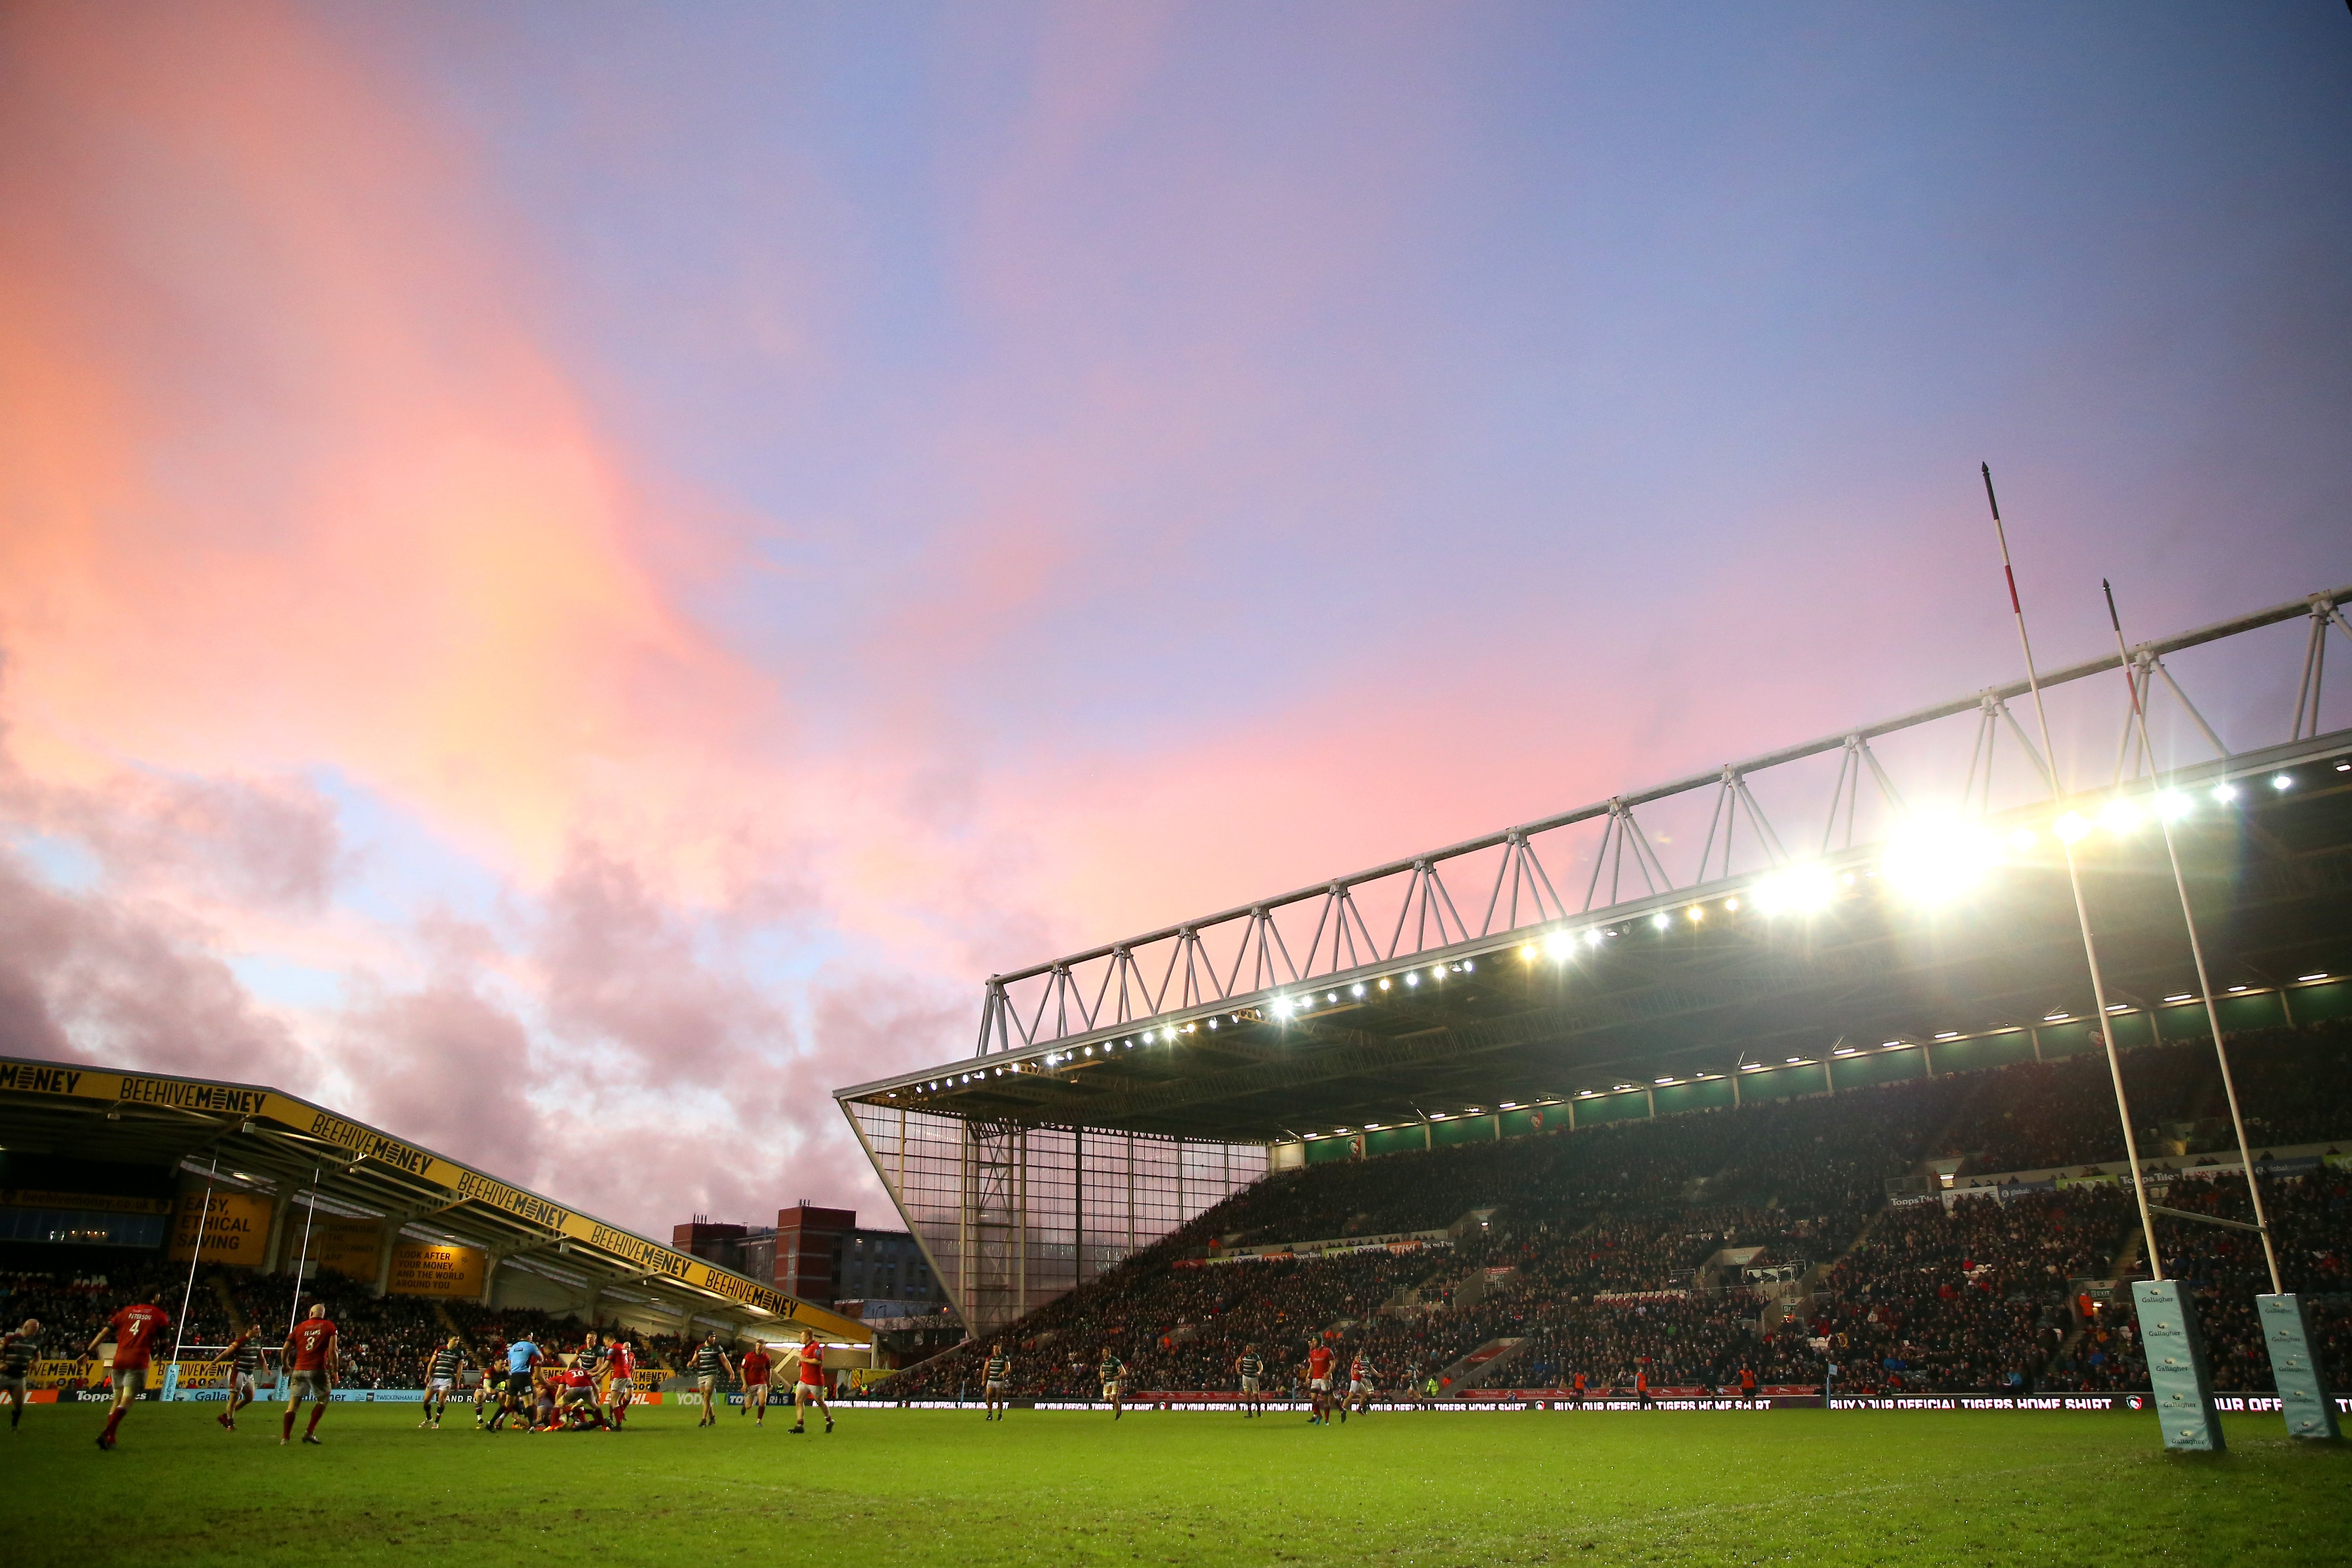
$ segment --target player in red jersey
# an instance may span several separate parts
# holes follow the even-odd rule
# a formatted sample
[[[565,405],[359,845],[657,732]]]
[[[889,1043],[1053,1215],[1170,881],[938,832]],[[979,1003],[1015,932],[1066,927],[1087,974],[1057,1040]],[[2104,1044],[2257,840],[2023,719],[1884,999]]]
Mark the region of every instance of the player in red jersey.
[[[480,1358],[480,1375],[475,1390],[473,1402],[477,1430],[484,1426],[486,1402],[495,1402],[507,1362],[507,1344],[502,1335],[494,1332],[487,1342],[487,1349]]]
[[[1580,1409],[1584,1402],[1588,1387],[1586,1373],[1580,1371],[1574,1374],[1572,1382],[1572,1392],[1574,1407]]]
[[[616,1336],[606,1348],[604,1369],[606,1373],[605,1400],[612,1429],[618,1430],[623,1424],[626,1411],[633,1402],[636,1363],[635,1349],[628,1342]]]
[[[281,1352],[281,1365],[286,1368],[288,1397],[282,1418],[281,1447],[290,1442],[299,1405],[306,1396],[314,1402],[302,1439],[305,1445],[319,1445],[316,1429],[331,1394],[337,1357],[338,1328],[327,1316],[324,1302],[313,1302],[307,1316],[289,1333]]]
[[[1325,1343],[1318,1342],[1310,1348],[1307,1358],[1308,1382],[1311,1409],[1310,1424],[1330,1425],[1329,1397],[1334,1354]]]
[[[788,1431],[795,1435],[804,1430],[805,1405],[814,1403],[824,1418],[824,1431],[831,1434],[835,1424],[827,1404],[824,1365],[824,1347],[818,1343],[813,1331],[805,1331],[796,1356],[798,1368],[794,1392],[796,1413],[795,1426]]]
[[[1739,1373],[1740,1396],[1743,1402],[1752,1407],[1757,1400],[1758,1384],[1756,1375],[1752,1368],[1744,1366]]]
[[[116,1343],[111,1367],[113,1404],[103,1431],[97,1440],[101,1450],[111,1450],[116,1445],[116,1434],[129,1405],[143,1394],[152,1344],[171,1321],[167,1313],[154,1305],[142,1303],[121,1308],[89,1342],[85,1355],[95,1357],[99,1345],[110,1335]]]
[[[1637,1367],[1635,1384],[1638,1404],[1637,1408],[1647,1409],[1654,1406],[1650,1388],[1649,1376],[1646,1366]]]
[[[744,1393],[742,1413],[753,1415],[755,1426],[763,1426],[765,1411],[774,1363],[761,1342],[754,1341],[739,1360],[738,1369]]]

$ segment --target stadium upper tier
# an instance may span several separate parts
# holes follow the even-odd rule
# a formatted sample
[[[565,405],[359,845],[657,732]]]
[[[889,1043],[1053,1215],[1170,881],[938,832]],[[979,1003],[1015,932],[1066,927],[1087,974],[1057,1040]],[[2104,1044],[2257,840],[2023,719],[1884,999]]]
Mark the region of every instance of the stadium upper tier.
[[[286,1271],[320,1252],[298,1255],[295,1234],[345,1219],[361,1221],[371,1237],[367,1282],[383,1295],[401,1244],[452,1244],[481,1254],[485,1301],[503,1268],[528,1270],[584,1309],[689,1323],[698,1319],[753,1330],[805,1325],[832,1341],[865,1344],[871,1335],[859,1322],[678,1251],[295,1097],[267,1088],[36,1060],[0,1058],[0,1142],[12,1169],[37,1170],[43,1160],[182,1172],[173,1253],[185,1258],[194,1238],[195,1190],[251,1196],[268,1212],[268,1237],[228,1237],[218,1215],[206,1216],[202,1258],[226,1258],[235,1239],[243,1261]],[[36,1198],[62,1212],[79,1201],[68,1193],[11,1194],[21,1205]]]
[[[2338,604],[2347,587],[2045,674],[2059,723],[2100,773],[2115,734],[2113,784],[2053,799],[2048,763],[2009,704],[2025,690],[2019,681],[990,980],[975,1058],[835,1091],[842,1102],[989,1121],[1259,1143],[1639,1087],[1730,1079],[1743,1065],[1805,1065],[1843,1046],[1869,1050],[2083,1020],[2093,1009],[2058,834],[2075,841],[2113,986],[2135,1013],[2195,987],[2154,813],[2171,817],[2229,985],[2263,990],[2352,962],[2345,868],[2352,864],[2352,731],[2317,735],[2318,675],[2330,636],[2352,636]],[[2166,660],[2190,650],[2228,665],[2227,691],[2250,692],[2249,658],[2301,655],[2304,690],[2286,740],[2231,754]],[[2301,619],[2308,630],[2300,648],[2262,629]],[[2089,681],[2129,663],[2132,693]],[[2242,736],[2268,726],[2225,712],[2221,722]],[[2134,692],[2148,715],[2146,747],[2132,722]],[[1940,723],[1975,724],[1966,751]],[[1899,740],[1911,752],[1886,762],[1874,744]],[[1654,816],[1680,805],[1686,815],[1666,834]]]

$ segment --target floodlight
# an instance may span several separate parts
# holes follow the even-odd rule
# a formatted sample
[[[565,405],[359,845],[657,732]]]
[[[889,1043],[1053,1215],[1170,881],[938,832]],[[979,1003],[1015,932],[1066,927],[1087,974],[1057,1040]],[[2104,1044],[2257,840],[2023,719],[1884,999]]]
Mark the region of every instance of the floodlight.
[[[2226,804],[2235,799],[2238,792],[2232,784],[2225,782],[2215,786],[2210,792],[2212,797],[2218,804]]]
[[[1670,919],[1663,910],[1652,916],[1651,923],[1654,929],[1663,931],[1668,928],[1670,924]]]
[[[2098,825],[2112,833],[2127,834],[2137,829],[2141,824],[2141,816],[2136,805],[2122,797],[2109,799],[2101,808],[2097,819]]]
[[[2072,1014],[2063,1011],[2056,1011],[2045,1016],[2042,1021],[2053,1023],[2071,1021]]]
[[[1825,868],[1811,863],[1800,863],[1773,873],[1758,881],[1753,890],[1759,908],[1769,914],[1815,912],[1826,907],[1835,895],[1835,881]]]
[[[1360,983],[1357,983],[1350,987],[1350,992],[1353,996],[1360,998],[1366,994],[1366,987]]]
[[[1338,993],[1335,991],[1327,993],[1326,1001],[1336,1004],[1339,1000]]]
[[[2316,972],[2297,976],[2298,983],[2308,983],[2326,980],[2329,976],[2327,972]]]
[[[1841,1057],[1856,1054],[1859,1047],[1839,1047],[1833,1051],[1833,1055]]]
[[[2228,987],[2229,994],[2242,994],[2246,992],[2251,988],[2244,984],[2238,984]]]
[[[1906,819],[1889,838],[1881,863],[1882,878],[1900,896],[1915,902],[1930,904],[1948,901],[1973,890],[1998,860],[1999,851],[1991,836],[1979,827],[1942,817],[1922,816]]]
[[[2163,999],[2166,1003],[2179,1003],[2192,1000],[2192,994],[2188,993],[2167,994]]]
[[[1533,963],[1537,956],[1537,949],[1533,943],[1522,944],[1520,951],[1520,955],[1525,962]]]
[[[1391,981],[1387,977],[1383,976],[1378,980],[1378,988],[1384,991],[1391,989]]]
[[[1597,947],[1601,944],[1603,938],[1603,932],[1598,928],[1589,929],[1585,934],[1585,940],[1589,945]]]
[[[2270,782],[2274,790],[2284,791],[2292,787],[2294,781],[2290,774],[2281,773],[2273,776]]]
[[[1786,1059],[1786,1065],[1800,1065],[1803,1058],[1793,1057]]]
[[[1420,982],[1420,977],[1417,972],[1408,971],[1404,976],[1404,982],[1409,987],[1417,986]]]
[[[1899,1040],[1889,1040],[1882,1043],[1882,1048],[1896,1048],[1904,1043]]]
[[[1686,910],[1687,918],[1694,922],[1703,921],[1705,916],[1704,907],[1698,905],[1692,905]]]
[[[1655,1079],[1654,1083],[1659,1086],[1664,1086],[1674,1084],[1676,1080],[1670,1077],[1663,1077]]]
[[[2080,815],[2070,811],[2060,816],[2053,826],[2053,830],[2063,842],[2070,846],[2078,842],[2091,831],[2091,823]]]
[[[1729,912],[1737,912],[1740,907],[1740,900],[1736,897],[1725,900],[1725,910]]]
[[[2157,795],[2156,805],[2158,815],[2166,821],[2175,821],[2186,816],[2194,807],[2193,798],[2182,791],[2168,789]]]
[[[1937,1032],[1933,1037],[1939,1041],[1948,1041],[1960,1037],[1958,1031]]]
[[[2035,836],[2030,828],[2019,827],[2011,832],[2008,837],[2008,843],[2012,849],[2020,851],[2030,849],[2035,842]]]
[[[1546,947],[1550,956],[1557,961],[1565,959],[1573,950],[1573,938],[1564,931],[1556,931],[1547,940]]]

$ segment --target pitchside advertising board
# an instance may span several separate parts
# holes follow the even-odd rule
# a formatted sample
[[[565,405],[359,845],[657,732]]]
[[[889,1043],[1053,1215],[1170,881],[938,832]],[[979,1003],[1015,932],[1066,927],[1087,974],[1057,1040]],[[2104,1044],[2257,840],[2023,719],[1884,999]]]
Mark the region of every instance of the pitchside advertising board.
[[[206,1114],[262,1120],[338,1146],[357,1159],[382,1163],[457,1198],[481,1203],[657,1276],[667,1277],[742,1305],[760,1308],[780,1321],[814,1329],[825,1339],[862,1343],[870,1337],[863,1325],[568,1208],[288,1095],[257,1087],[138,1075],[20,1059],[0,1059],[0,1091],[112,1104],[158,1106]],[[373,1279],[378,1256],[371,1249],[362,1266],[343,1270]],[[352,1235],[343,1256],[356,1259],[357,1236]],[[205,1256],[212,1256],[208,1225]]]

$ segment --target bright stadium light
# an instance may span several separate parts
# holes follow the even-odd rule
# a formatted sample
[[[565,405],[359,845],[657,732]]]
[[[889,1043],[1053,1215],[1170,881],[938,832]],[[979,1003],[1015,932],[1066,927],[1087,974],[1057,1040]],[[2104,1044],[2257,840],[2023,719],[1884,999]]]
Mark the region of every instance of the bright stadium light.
[[[1387,977],[1383,976],[1378,980],[1378,989],[1384,991],[1391,989],[1391,981]]]
[[[1945,1031],[1935,1034],[1934,1038],[1939,1041],[1947,1041],[1960,1038],[1959,1031]]]
[[[2072,845],[2079,842],[2091,832],[2092,824],[2079,814],[2070,811],[2060,816],[2053,826],[2053,831],[2065,844]]]
[[[1654,1080],[1655,1085],[1662,1086],[1672,1085],[1677,1081],[1672,1077],[1662,1077]]]
[[[1598,927],[1587,931],[1585,934],[1585,940],[1588,945],[1596,947],[1601,946],[1604,939],[1603,933]]]
[[[2036,841],[2036,835],[2028,827],[2018,827],[2008,836],[2008,842],[2011,848],[2020,852],[2031,849]]]
[[[1339,1000],[1338,993],[1335,991],[1327,993],[1326,1001],[1331,1003],[1336,1004]]]
[[[1727,912],[1738,912],[1740,908],[1740,901],[1736,896],[1726,900],[1724,907]]]
[[[1667,930],[1671,923],[1670,919],[1663,910],[1652,916],[1651,925],[1656,930],[1663,931]]]
[[[1881,863],[1881,877],[1900,897],[1922,904],[1942,903],[1964,896],[1980,884],[2000,858],[1993,837],[1979,827],[1941,817],[1916,817],[1906,820],[1888,839]]]
[[[1355,983],[1350,989],[1352,996],[1360,998],[1366,994],[1366,987],[1360,983]]]
[[[2168,789],[2160,793],[2156,799],[2157,813],[2166,821],[2177,821],[2188,816],[2194,808],[2193,797],[2179,790]]]
[[[2192,994],[2187,993],[2167,994],[2163,999],[2166,1003],[2183,1003],[2192,999]]]
[[[2292,788],[2294,782],[2292,775],[2283,773],[2273,776],[2270,782],[2273,789],[2282,792]]]
[[[1836,894],[1836,880],[1825,868],[1804,862],[1770,874],[1758,882],[1752,891],[1759,909],[1768,914],[1816,912],[1827,907]]]
[[[1521,946],[1519,952],[1523,962],[1534,963],[1538,955],[1538,950],[1533,943],[1526,943]]]
[[[2234,800],[2239,793],[2231,784],[2225,782],[2215,786],[2210,793],[2216,803],[2225,805]]]
[[[2329,975],[2327,972],[2315,972],[2297,976],[2298,983],[2309,983],[2322,981],[2328,979]]]
[[[1410,987],[1416,987],[1420,983],[1420,977],[1418,972],[1407,971],[1404,976],[1404,984]]]
[[[2069,1013],[2064,1011],[2054,1011],[2044,1016],[2043,1022],[2054,1023],[2070,1021],[2073,1016]]]
[[[2108,800],[2100,809],[2097,820],[2099,826],[2111,833],[2124,835],[2136,831],[2142,824],[2143,819],[2137,807],[2128,800],[2117,797]]]
[[[1572,936],[1563,931],[1556,931],[1549,936],[1546,943],[1547,951],[1555,961],[1564,960],[1572,952],[1574,944]]]
[[[1702,921],[1705,918],[1704,907],[1697,905],[1689,906],[1686,911],[1687,917],[1693,923]]]

